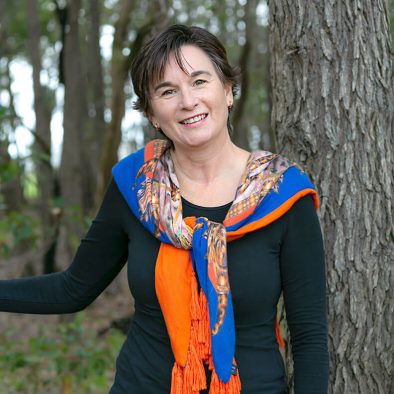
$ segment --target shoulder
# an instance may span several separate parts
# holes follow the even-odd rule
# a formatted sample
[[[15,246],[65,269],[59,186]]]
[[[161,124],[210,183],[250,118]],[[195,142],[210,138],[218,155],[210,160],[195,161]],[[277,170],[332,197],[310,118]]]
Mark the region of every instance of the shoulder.
[[[136,179],[139,169],[143,166],[144,162],[144,153],[145,147],[127,156],[121,160],[113,167],[112,172],[114,182],[116,185],[118,190],[132,211],[136,214],[138,214],[138,204],[136,194],[134,190]]]
[[[112,173],[118,184],[118,179],[122,178],[125,176],[129,178],[134,175],[134,180],[143,165],[156,160],[160,158],[167,149],[168,149],[169,145],[168,141],[164,140],[155,139],[147,143],[144,147],[129,155],[125,157],[121,160],[112,168]]]
[[[256,150],[251,152],[250,157],[250,162],[258,164],[265,164],[265,168],[272,172],[278,173],[279,172],[284,172],[289,169],[294,167],[300,171],[298,172],[304,172],[301,167],[297,163],[286,157],[280,154],[268,151],[262,150]]]
[[[132,172],[137,172],[139,168],[143,165],[144,159],[144,154],[145,148],[141,149],[128,155],[120,160],[112,169],[112,173],[116,182],[121,179],[125,176],[129,177]]]
[[[251,176],[255,172],[259,172],[261,176],[267,184],[270,189],[269,196],[276,201],[279,205],[287,201],[287,206],[290,207],[299,199],[309,194],[312,195],[315,207],[319,206],[316,189],[305,170],[301,166],[282,155],[267,151],[259,150],[251,153]]]

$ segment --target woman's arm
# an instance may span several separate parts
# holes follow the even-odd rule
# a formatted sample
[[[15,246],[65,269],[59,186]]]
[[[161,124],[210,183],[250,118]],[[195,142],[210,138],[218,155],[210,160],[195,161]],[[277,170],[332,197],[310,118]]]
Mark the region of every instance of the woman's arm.
[[[70,267],[66,271],[40,276],[0,281],[0,311],[46,314],[71,313],[84,309],[88,305],[100,294],[121,270],[127,258],[128,237],[124,231],[122,221],[124,217],[124,209],[128,209],[114,181],[112,181],[107,191],[100,209],[85,237],[83,238]]]
[[[324,253],[321,230],[311,196],[306,196],[298,201],[287,214],[281,251],[281,275],[287,319],[289,324],[294,362],[295,382],[295,394],[326,394],[328,382],[327,322],[326,315],[326,283]]]

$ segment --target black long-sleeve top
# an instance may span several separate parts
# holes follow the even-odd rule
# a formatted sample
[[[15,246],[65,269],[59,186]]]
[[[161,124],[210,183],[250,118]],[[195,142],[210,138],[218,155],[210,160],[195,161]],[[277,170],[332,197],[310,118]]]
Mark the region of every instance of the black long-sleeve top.
[[[283,216],[269,225],[228,244],[228,266],[234,311],[236,338],[236,349],[235,356],[239,370],[243,394],[277,394],[286,392],[284,365],[277,345],[274,328],[278,298],[283,290],[288,322],[290,329],[295,371],[295,394],[327,394],[328,365],[325,288],[325,269],[322,237],[312,198],[307,196],[302,198]],[[140,223],[130,210],[120,193],[114,181],[112,181],[97,215],[81,244],[71,265],[66,271],[42,276],[0,281],[0,311],[46,314],[75,312],[83,309],[93,301],[117,275],[127,260],[129,286],[135,300],[135,312],[128,335],[117,360],[116,377],[110,394],[170,394],[171,372],[174,360],[162,313],[156,296],[154,284],[154,270],[160,243]],[[231,204],[214,208],[198,207],[183,200],[183,216],[204,216],[216,222],[222,222]]]

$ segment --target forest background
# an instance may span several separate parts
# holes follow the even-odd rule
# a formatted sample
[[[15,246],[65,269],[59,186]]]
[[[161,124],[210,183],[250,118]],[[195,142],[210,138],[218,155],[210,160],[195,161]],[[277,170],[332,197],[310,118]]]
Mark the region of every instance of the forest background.
[[[394,0],[351,0],[301,1],[229,0],[218,1],[162,0],[143,1],[121,0],[0,0],[0,279],[52,273],[67,268],[83,235],[95,214],[110,179],[110,170],[119,158],[141,147],[156,135],[146,119],[131,108],[134,97],[128,71],[131,59],[145,41],[172,23],[196,24],[208,29],[224,43],[232,63],[241,69],[240,90],[232,116],[234,142],[248,149],[263,149],[283,153],[307,169],[319,191],[321,206],[319,210],[326,245],[330,360],[330,393],[394,393],[393,363],[393,204],[394,140],[393,44]],[[132,315],[133,306],[124,271],[91,307],[77,316],[38,316],[0,313],[0,393],[106,393],[113,378],[115,358]],[[291,348],[283,313],[282,331],[287,339],[285,357],[290,387],[292,383]]]

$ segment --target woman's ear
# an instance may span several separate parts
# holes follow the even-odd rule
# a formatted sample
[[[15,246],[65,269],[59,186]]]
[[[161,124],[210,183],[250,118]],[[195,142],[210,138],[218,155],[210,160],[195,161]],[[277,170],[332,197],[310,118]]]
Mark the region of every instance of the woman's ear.
[[[155,119],[155,117],[151,115],[147,112],[144,112],[144,114],[145,116],[155,129],[156,129],[160,128],[159,125]]]
[[[225,83],[224,87],[225,91],[226,100],[227,104],[227,107],[231,107],[233,106],[234,98],[232,87],[232,84],[228,83]]]
[[[154,117],[149,117],[148,119],[152,125],[156,130],[159,130],[160,129],[160,125],[159,124]]]

